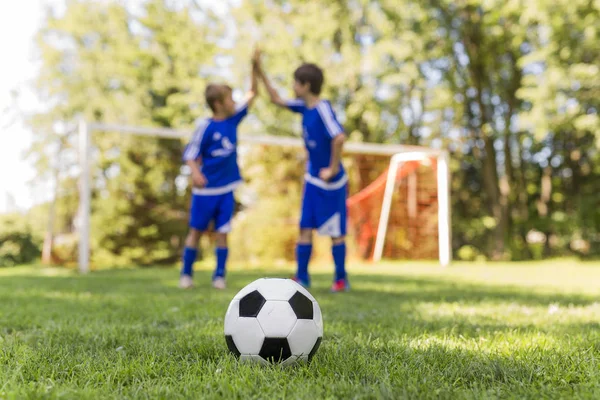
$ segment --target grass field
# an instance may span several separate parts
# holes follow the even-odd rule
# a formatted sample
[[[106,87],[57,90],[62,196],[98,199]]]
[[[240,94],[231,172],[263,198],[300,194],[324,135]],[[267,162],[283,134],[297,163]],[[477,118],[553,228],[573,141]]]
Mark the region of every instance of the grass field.
[[[582,264],[568,261],[522,264],[459,264],[444,270],[434,265],[418,263],[352,267],[352,293],[329,294],[330,270],[318,270],[312,291],[322,307],[325,329],[323,342],[311,365],[288,369],[242,365],[229,356],[222,333],[224,313],[232,296],[247,283],[262,276],[288,276],[290,269],[229,271],[229,289],[220,293],[209,288],[210,272],[205,268],[196,272],[197,288],[188,292],[177,289],[177,270],[169,269],[102,271],[82,277],[66,270],[23,267],[0,270],[0,398],[222,398],[226,399],[273,398],[394,398],[442,399],[447,398],[600,398],[600,264]]]

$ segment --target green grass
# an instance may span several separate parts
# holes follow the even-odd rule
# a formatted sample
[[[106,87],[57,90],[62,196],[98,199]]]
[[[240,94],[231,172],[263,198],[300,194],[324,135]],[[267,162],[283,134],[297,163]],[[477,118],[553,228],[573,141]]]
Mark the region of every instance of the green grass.
[[[130,270],[97,272],[82,277],[66,270],[25,267],[0,270],[0,398],[222,398],[226,399],[271,398],[417,398],[422,399],[467,398],[600,398],[600,264],[583,264],[567,261],[524,264],[459,264],[445,270],[430,264],[417,263],[351,267],[353,292],[335,295],[327,292],[331,274],[328,269],[317,269],[312,291],[323,309],[325,329],[324,341],[311,365],[287,369],[242,365],[229,356],[222,333],[224,313],[232,296],[247,283],[262,276],[288,276],[290,269],[232,270],[229,275],[229,289],[220,293],[209,288],[209,271],[205,268],[196,273],[198,287],[190,292],[177,290],[177,270]]]

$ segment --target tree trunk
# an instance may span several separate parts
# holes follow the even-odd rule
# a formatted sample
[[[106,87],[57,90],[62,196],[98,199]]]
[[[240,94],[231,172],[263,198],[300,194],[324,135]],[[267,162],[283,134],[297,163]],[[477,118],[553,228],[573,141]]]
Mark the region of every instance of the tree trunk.
[[[463,33],[463,44],[470,61],[468,68],[469,74],[476,92],[476,103],[479,109],[479,114],[476,119],[477,130],[484,143],[485,154],[483,158],[483,183],[488,203],[489,211],[496,223],[493,232],[493,242],[491,254],[492,259],[501,259],[504,255],[507,226],[507,217],[505,208],[506,200],[501,198],[497,168],[496,151],[494,147],[494,135],[487,131],[486,127],[492,128],[491,117],[483,98],[483,92],[489,85],[486,75],[489,65],[485,65],[485,59],[479,56],[481,48],[485,47],[484,36],[481,30],[481,10],[475,7],[466,7],[463,11],[465,15]]]
[[[502,258],[504,254],[504,248],[507,225],[507,216],[505,211],[506,207],[506,198],[501,196],[498,183],[498,176],[496,166],[496,152],[493,143],[493,137],[484,137],[485,147],[485,154],[483,162],[483,175],[484,187],[487,193],[489,209],[491,214],[496,221],[496,225],[493,232],[493,243],[492,258],[497,260]]]
[[[56,156],[56,160],[57,164],[54,169],[53,174],[53,182],[54,186],[52,199],[49,206],[46,231],[43,244],[41,262],[45,265],[50,265],[53,261],[52,254],[54,238],[54,225],[56,210],[56,204],[58,200],[58,195],[60,172],[61,165],[60,164],[60,155],[64,147],[62,139],[59,139],[59,145]]]
[[[528,259],[532,259],[533,255],[527,241],[527,237],[528,227],[525,221],[529,220],[529,196],[527,191],[526,174],[527,164],[523,157],[524,157],[523,146],[523,133],[519,133],[517,143],[517,147],[519,163],[519,168],[518,181],[516,184],[517,199],[516,204],[518,216],[520,220],[519,227],[519,233],[524,244],[524,257]]]
[[[552,233],[550,218],[551,214],[550,209],[550,202],[552,191],[552,184],[551,180],[552,174],[552,168],[549,164],[543,171],[541,182],[541,190],[540,199],[538,202],[538,212],[543,219],[547,221],[546,227],[544,234],[546,239],[544,244],[543,255],[544,258],[551,256],[550,238]]]
[[[510,124],[514,112],[516,99],[515,97],[517,85],[513,85],[510,89],[507,102],[508,108],[505,114],[504,145],[505,167],[505,174],[500,181],[500,189],[502,209],[502,218],[504,226],[504,231],[505,235],[509,235],[513,230],[512,212],[514,200],[513,192],[515,179],[511,143],[511,129]],[[513,64],[513,75],[518,74],[517,68]],[[509,240],[507,236],[504,239]]]

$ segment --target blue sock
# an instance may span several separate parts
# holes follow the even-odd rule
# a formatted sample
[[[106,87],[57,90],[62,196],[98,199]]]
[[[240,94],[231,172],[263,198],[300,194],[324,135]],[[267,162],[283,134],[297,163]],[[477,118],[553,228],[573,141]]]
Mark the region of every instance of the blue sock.
[[[228,255],[228,248],[216,248],[215,252],[216,254],[217,264],[216,269],[214,273],[213,278],[219,277],[224,278],[226,273],[226,263]]]
[[[310,281],[308,271],[308,265],[310,260],[312,249],[312,244],[302,244],[298,243],[296,247],[297,268],[297,272],[296,277],[301,281],[308,284]]]
[[[195,248],[185,247],[182,259],[183,259],[183,267],[181,271],[181,275],[186,275],[193,276],[193,264],[197,257],[198,250]]]
[[[332,253],[335,265],[335,280],[346,279],[345,263],[346,253],[346,246],[344,241],[343,243],[337,244],[332,246]]]

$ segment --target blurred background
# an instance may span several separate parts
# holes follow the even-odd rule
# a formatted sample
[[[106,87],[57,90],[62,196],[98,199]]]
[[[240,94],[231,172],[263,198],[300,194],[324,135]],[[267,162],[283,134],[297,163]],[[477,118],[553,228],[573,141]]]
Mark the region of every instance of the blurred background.
[[[250,54],[256,43],[263,49],[265,68],[283,96],[291,96],[292,72],[304,60],[322,65],[327,79],[323,96],[330,99],[351,141],[416,145],[449,150],[451,162],[452,244],[455,260],[529,260],[556,257],[594,258],[600,253],[600,1],[584,0],[294,0],[280,1],[258,0],[36,1],[0,3],[0,44],[4,55],[0,79],[0,267],[32,262],[42,257],[47,264],[75,265],[77,258],[78,163],[76,125],[80,116],[89,121],[190,130],[196,118],[210,116],[202,95],[207,82],[224,81],[235,87],[236,100],[249,88]],[[93,135],[92,263],[97,266],[172,265],[178,261],[187,227],[188,179],[180,163],[183,141],[129,136],[109,132]],[[296,149],[256,149],[247,154],[243,173],[252,194],[264,200],[237,219],[232,238],[235,259],[292,260],[302,175]],[[263,93],[239,135],[263,134],[299,137],[299,118],[271,107]]]

